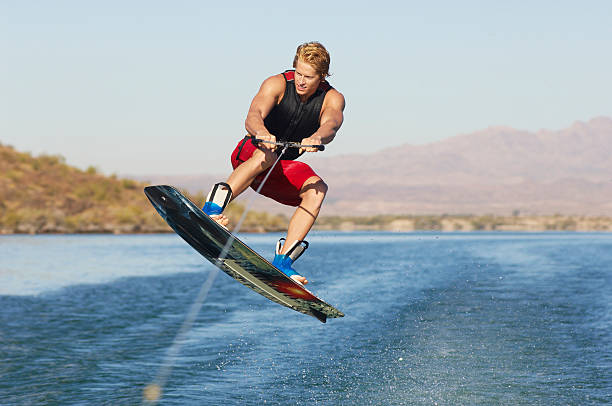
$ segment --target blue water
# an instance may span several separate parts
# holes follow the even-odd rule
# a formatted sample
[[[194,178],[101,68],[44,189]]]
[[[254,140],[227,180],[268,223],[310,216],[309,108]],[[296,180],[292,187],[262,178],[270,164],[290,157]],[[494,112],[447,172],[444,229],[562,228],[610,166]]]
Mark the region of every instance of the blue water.
[[[310,289],[346,313],[344,319],[332,319],[326,324],[268,301],[220,272],[194,324],[183,341],[163,391],[162,405],[612,405],[612,234],[388,233],[318,233],[310,236],[311,247],[296,265],[311,282]],[[175,235],[135,236],[0,236],[0,405],[140,405],[143,388],[155,378],[194,299],[213,267]],[[278,234],[241,235],[246,243],[271,257]]]

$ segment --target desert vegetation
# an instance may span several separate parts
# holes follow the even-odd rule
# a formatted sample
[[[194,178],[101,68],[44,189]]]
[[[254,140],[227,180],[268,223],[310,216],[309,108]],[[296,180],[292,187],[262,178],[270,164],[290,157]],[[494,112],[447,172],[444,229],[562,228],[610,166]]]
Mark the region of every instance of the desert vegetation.
[[[156,212],[142,191],[147,183],[101,174],[94,166],[83,170],[67,165],[63,157],[55,155],[43,155],[36,157],[29,153],[20,152],[9,146],[0,144],[0,234],[25,233],[31,234],[46,233],[144,233],[172,231]],[[252,212],[247,214],[242,229],[246,231],[264,231],[279,230],[286,227],[287,219],[283,216]],[[227,214],[235,225],[244,210],[242,205],[232,203],[227,210]],[[192,195],[185,193],[195,203],[201,206],[206,198],[202,193]]]

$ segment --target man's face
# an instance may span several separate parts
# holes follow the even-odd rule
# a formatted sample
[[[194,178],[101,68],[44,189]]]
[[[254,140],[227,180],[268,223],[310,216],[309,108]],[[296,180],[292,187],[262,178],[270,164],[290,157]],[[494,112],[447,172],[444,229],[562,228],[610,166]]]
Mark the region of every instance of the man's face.
[[[295,85],[297,94],[307,98],[314,94],[318,87],[321,81],[321,77],[320,76],[311,65],[298,59],[295,69]]]

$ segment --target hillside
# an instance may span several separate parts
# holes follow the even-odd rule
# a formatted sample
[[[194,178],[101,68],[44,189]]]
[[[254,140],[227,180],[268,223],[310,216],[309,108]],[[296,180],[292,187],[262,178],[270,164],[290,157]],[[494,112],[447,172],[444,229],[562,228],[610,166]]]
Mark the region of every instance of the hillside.
[[[143,184],[130,180],[103,176],[93,168],[83,171],[67,165],[62,157],[45,155],[36,158],[27,153],[18,152],[9,146],[0,145],[0,233],[99,232],[146,232],[161,231],[167,229],[162,220],[153,216],[142,193]]]
[[[323,154],[310,154],[307,160],[331,187],[315,229],[440,230],[612,230],[612,118],[601,117],[585,122],[578,122],[565,130],[530,132],[504,127],[493,127],[470,134],[460,135],[425,145],[402,145],[370,154],[327,157]],[[141,190],[150,182],[101,175],[94,167],[84,171],[67,165],[61,156],[33,156],[0,144],[0,233],[42,233],[103,232],[107,233],[168,232],[169,228],[155,212]],[[268,198],[256,196],[241,231],[276,231],[285,229],[294,209],[271,203]],[[189,190],[192,201],[201,205],[204,199],[202,191],[225,176],[205,174],[180,176],[151,176],[147,179],[154,184],[166,183]],[[235,226],[244,209],[244,201],[254,194],[251,190],[231,204],[226,213]]]
[[[67,165],[62,157],[46,155],[35,157],[28,153],[19,152],[11,147],[0,144],[0,234],[19,233],[114,233],[167,232],[171,231],[164,221],[155,211],[143,193],[143,189],[148,183],[99,174],[93,166],[84,171]],[[263,213],[252,212],[248,214],[243,226],[244,231],[264,231],[285,229],[288,220],[282,216],[273,216]],[[244,210],[240,204],[231,204],[227,212],[234,225]],[[204,198],[202,194],[188,196],[196,203],[202,205]]]

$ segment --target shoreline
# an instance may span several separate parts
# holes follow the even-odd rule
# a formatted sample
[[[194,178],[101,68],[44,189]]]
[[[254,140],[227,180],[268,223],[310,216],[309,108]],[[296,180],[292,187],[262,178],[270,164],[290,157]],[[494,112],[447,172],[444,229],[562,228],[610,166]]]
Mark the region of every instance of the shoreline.
[[[612,232],[612,217],[604,216],[566,215],[554,214],[556,215],[514,215],[510,216],[490,215],[441,215],[419,216],[377,216],[366,218],[329,218],[325,221],[315,224],[315,230],[334,229],[341,231],[360,231],[373,230],[403,232],[420,231],[438,231],[442,232],[471,231],[541,232],[550,231],[601,232]]]
[[[522,215],[517,216],[473,215],[443,215],[415,216],[411,215],[399,216],[383,215],[368,217],[350,217],[328,216],[320,217],[313,227],[312,231],[337,231],[341,232],[362,231],[403,232],[419,232],[423,231],[452,232],[490,231],[505,232],[612,232],[612,217],[605,216],[561,215],[536,216]],[[128,235],[133,234],[164,234],[173,232],[170,227],[163,224],[124,224],[119,225],[109,224],[90,224],[80,228],[68,228],[62,225],[52,224],[22,224],[12,227],[0,227],[0,235],[62,235],[75,234],[79,235],[100,234]],[[242,229],[240,233],[255,233],[282,232],[286,230],[287,224],[281,224],[277,221],[270,223],[263,222]]]

